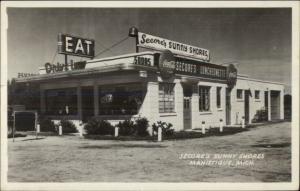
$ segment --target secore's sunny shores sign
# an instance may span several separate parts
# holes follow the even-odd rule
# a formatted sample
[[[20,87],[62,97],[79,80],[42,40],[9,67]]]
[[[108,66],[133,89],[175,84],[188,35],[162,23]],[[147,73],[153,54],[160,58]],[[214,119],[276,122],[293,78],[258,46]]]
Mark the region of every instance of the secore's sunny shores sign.
[[[153,49],[158,50],[169,50],[173,53],[179,55],[196,58],[206,62],[209,62],[210,59],[209,50],[189,45],[174,41],[159,37],[140,32],[138,32],[138,43],[137,45],[141,47]]]

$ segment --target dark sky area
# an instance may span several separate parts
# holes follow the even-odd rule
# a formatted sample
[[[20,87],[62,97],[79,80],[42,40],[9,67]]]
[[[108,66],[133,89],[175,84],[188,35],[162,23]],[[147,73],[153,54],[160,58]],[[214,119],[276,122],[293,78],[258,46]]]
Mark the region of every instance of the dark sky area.
[[[246,74],[253,78],[281,82],[290,86],[291,82],[291,9],[286,8],[172,8],[72,8],[8,8],[8,78],[16,77],[18,72],[37,73],[39,67],[53,60],[57,47],[57,33],[66,33],[78,36],[95,39],[96,45],[95,50],[96,54],[120,40],[128,36],[128,30],[131,26],[135,26],[142,32],[211,50],[210,51],[212,63],[220,64],[230,62],[238,62],[238,73]],[[135,40],[130,38],[118,46],[102,54],[98,58],[135,52]],[[63,61],[63,55],[57,55],[54,62]],[[86,58],[73,57],[74,60],[82,60]]]

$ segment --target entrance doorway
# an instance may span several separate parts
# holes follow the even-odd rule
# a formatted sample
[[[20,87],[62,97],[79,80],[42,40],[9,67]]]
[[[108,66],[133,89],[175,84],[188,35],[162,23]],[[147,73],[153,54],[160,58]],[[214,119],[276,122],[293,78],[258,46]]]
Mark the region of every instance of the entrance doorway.
[[[226,125],[231,125],[231,89],[227,88],[226,89]]]
[[[270,106],[271,110],[271,120],[276,120],[280,119],[280,91],[271,91],[270,98],[271,96],[271,102]]]
[[[184,97],[184,129],[191,129],[191,97]]]
[[[192,121],[191,112],[191,103],[192,105],[191,99],[193,91],[193,89],[192,85],[186,84],[183,87],[184,98],[183,99],[183,104],[184,108],[183,111],[184,125],[184,129],[191,129],[191,119]]]
[[[94,116],[94,88],[91,86],[87,86],[89,87],[82,87],[81,91],[82,107],[82,120],[84,121],[88,119],[90,117]]]
[[[250,108],[249,101],[251,93],[250,90],[245,90],[245,102],[244,106],[245,112],[244,110],[245,116],[244,115],[245,120],[245,124],[248,124],[249,122],[249,114]]]
[[[269,93],[270,92],[266,91],[264,93],[264,105],[267,117],[268,116],[268,112],[269,102],[268,104],[269,100]],[[268,117],[267,119],[269,120]]]

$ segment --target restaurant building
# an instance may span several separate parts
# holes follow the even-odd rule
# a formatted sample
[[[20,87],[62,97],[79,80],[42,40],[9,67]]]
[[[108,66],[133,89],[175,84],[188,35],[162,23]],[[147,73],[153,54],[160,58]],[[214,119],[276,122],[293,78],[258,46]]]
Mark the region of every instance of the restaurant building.
[[[149,48],[153,51],[138,52],[130,54],[98,59],[93,59],[81,62],[73,62],[53,65],[49,63],[39,69],[39,75],[16,79],[18,83],[38,83],[40,87],[40,114],[48,116],[55,120],[66,119],[72,120],[78,125],[92,117],[108,120],[114,124],[121,120],[145,117],[152,123],[159,121],[172,123],[176,131],[199,128],[203,122],[208,127],[216,127],[222,121],[227,125],[241,124],[243,120],[247,123],[253,123],[262,109],[266,114],[267,120],[279,120],[284,118],[283,102],[284,88],[282,83],[259,80],[245,75],[240,75],[233,64],[223,65],[214,64],[210,62],[210,55],[208,50],[138,32],[136,28],[130,28],[130,36],[136,37],[137,47]],[[94,41],[68,35],[59,35],[59,46],[60,52],[74,54],[79,53],[93,56],[93,47]]]

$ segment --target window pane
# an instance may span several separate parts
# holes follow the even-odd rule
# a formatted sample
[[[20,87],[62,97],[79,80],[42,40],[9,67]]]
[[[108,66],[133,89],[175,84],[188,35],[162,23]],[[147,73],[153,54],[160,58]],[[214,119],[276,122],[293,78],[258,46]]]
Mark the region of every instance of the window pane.
[[[99,114],[102,115],[130,115],[137,114],[140,107],[142,103],[143,97],[143,93],[142,86],[139,84],[128,84],[124,85],[106,86],[101,86],[99,89]]]
[[[243,90],[239,89],[237,89],[237,99],[242,99],[243,97]]]
[[[76,88],[68,88],[66,89],[60,89],[46,90],[45,92],[46,110],[46,114],[53,115],[76,115],[77,113],[77,92]]]
[[[199,86],[199,110],[202,111],[209,111],[210,109],[210,87],[208,86]]]
[[[260,92],[261,91],[257,90],[255,92],[255,99],[260,99]]]
[[[170,112],[174,112],[174,84],[172,83],[159,83],[159,112],[163,113]]]

